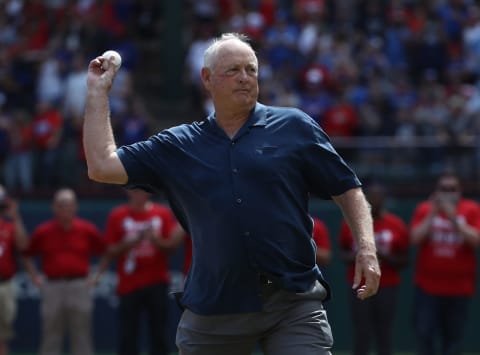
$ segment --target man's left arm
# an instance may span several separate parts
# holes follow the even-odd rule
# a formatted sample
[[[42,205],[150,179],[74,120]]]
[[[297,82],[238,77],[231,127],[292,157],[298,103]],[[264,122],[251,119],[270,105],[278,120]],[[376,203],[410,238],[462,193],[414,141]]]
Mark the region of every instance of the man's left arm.
[[[26,250],[29,242],[28,235],[18,208],[18,204],[16,200],[10,199],[8,202],[7,214],[14,224],[15,232],[15,245],[18,251],[22,252]]]
[[[353,235],[356,239],[358,249],[355,260],[355,272],[354,281],[352,288],[357,290],[357,298],[364,299],[377,293],[381,274],[378,262],[373,230],[373,222],[370,210],[370,206],[361,188],[352,188],[337,196],[332,196],[333,200],[338,204],[342,211],[344,217],[351,230]],[[362,279],[366,282],[361,286]]]

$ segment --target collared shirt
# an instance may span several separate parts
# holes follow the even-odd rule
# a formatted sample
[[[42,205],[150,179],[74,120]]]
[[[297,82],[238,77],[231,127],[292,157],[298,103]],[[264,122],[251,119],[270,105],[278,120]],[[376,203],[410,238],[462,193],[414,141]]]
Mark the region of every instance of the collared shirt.
[[[164,190],[178,219],[191,235],[193,244],[193,258],[181,303],[197,314],[222,314],[260,311],[263,307],[258,274],[264,274],[279,287],[296,292],[304,292],[318,279],[323,279],[315,261],[315,247],[311,237],[312,223],[308,213],[308,201],[311,193],[326,199],[341,194],[350,189],[360,186],[359,180],[330,144],[327,136],[315,121],[300,110],[267,106],[257,103],[248,120],[232,139],[216,124],[214,114],[203,121],[167,129],[145,141],[119,148],[117,152],[129,176],[128,185],[155,191]]]
[[[91,256],[96,255],[101,255],[105,250],[105,242],[98,228],[92,223],[76,216],[73,220],[69,229],[65,229],[57,220],[53,219],[42,223],[34,229],[28,248],[25,252],[25,254],[32,257],[37,256],[41,257],[42,270],[47,277],[52,279],[68,277],[87,277],[89,270]]]

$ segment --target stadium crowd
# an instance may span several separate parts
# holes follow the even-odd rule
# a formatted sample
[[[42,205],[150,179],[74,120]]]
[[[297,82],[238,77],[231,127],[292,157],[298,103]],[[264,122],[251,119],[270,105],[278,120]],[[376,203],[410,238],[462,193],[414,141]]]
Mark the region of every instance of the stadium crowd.
[[[409,0],[339,1],[317,0],[184,0],[183,5],[182,45],[186,76],[177,82],[189,88],[185,99],[191,104],[189,117],[177,117],[178,123],[190,119],[201,120],[212,107],[199,79],[202,52],[212,38],[222,32],[234,31],[249,34],[260,60],[261,101],[267,104],[297,106],[317,120],[360,173],[370,170],[371,164],[384,173],[414,176],[420,172],[436,173],[451,165],[464,177],[478,176],[480,155],[477,144],[480,127],[477,119],[480,109],[480,6],[473,0],[413,1]],[[29,0],[5,0],[0,2],[0,148],[1,176],[10,190],[28,194],[50,191],[56,185],[66,185],[83,189],[87,184],[81,140],[81,123],[85,97],[86,64],[88,60],[110,48],[118,50],[124,59],[121,72],[117,77],[111,99],[112,118],[118,143],[123,144],[144,138],[154,132],[156,124],[163,117],[155,117],[147,108],[150,103],[141,101],[136,86],[146,77],[140,75],[143,57],[140,44],[147,41],[161,45],[163,35],[172,29],[165,27],[164,6],[159,1],[107,0],[103,1]]]

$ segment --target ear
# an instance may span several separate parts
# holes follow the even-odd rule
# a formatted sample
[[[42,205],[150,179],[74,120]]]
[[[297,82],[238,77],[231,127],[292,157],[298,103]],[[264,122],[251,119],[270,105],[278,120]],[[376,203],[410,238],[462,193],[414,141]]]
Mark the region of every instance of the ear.
[[[208,91],[210,91],[211,79],[211,72],[209,68],[203,67],[201,70],[201,77],[203,84]]]

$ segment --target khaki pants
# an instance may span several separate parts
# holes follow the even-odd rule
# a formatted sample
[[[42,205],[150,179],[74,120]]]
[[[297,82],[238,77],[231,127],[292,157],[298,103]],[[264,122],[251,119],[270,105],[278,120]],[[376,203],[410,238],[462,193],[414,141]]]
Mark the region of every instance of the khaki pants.
[[[15,318],[17,309],[13,281],[9,280],[0,283],[0,342],[4,342],[9,340],[13,338],[14,334],[13,327],[13,322]]]
[[[176,341],[180,355],[251,355],[258,343],[265,355],[331,355],[330,350],[333,344],[333,339],[330,327],[322,301],[326,295],[326,291],[320,283],[316,282],[312,289],[304,293],[296,293],[280,290],[276,292],[265,302],[263,311],[255,313],[206,316],[195,314],[187,309],[181,317],[177,331]]]
[[[93,355],[91,332],[91,319],[93,304],[92,298],[90,292],[90,288],[86,283],[86,279],[77,279],[69,281],[46,281],[41,290],[42,300],[41,312],[42,320],[42,335],[40,355],[60,355],[62,352],[64,336],[66,332],[69,337],[71,347],[70,354],[75,355]]]

